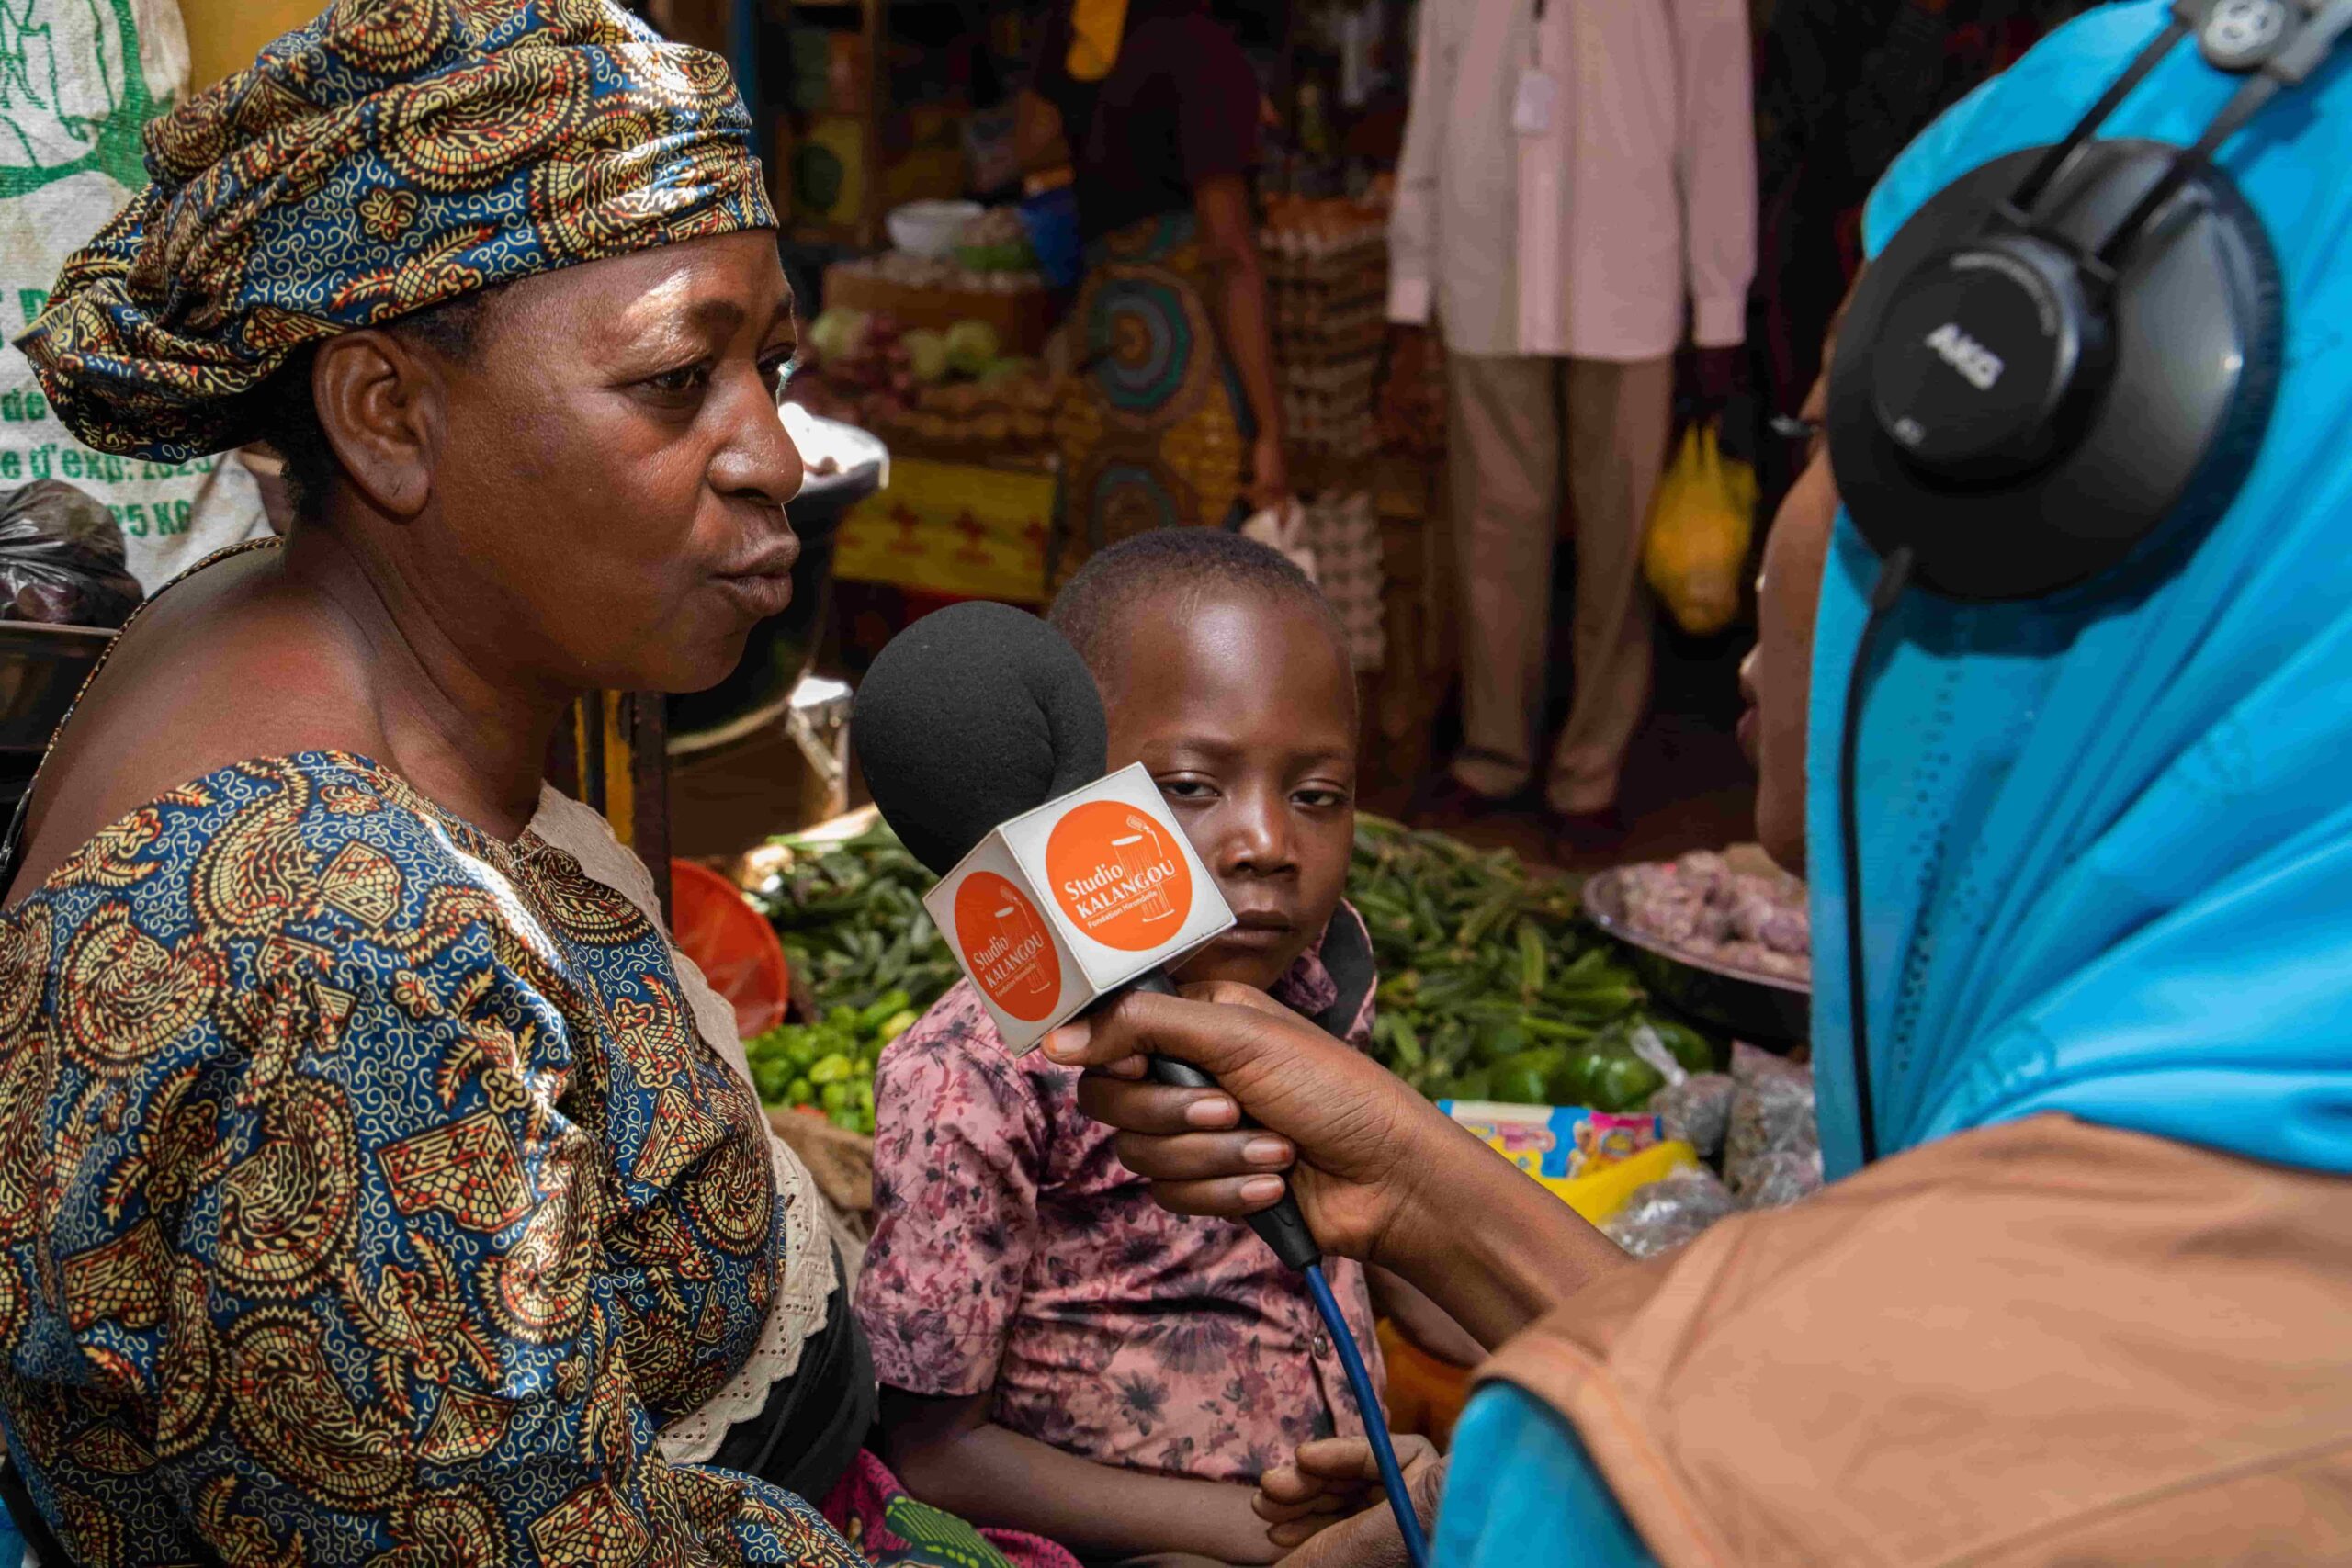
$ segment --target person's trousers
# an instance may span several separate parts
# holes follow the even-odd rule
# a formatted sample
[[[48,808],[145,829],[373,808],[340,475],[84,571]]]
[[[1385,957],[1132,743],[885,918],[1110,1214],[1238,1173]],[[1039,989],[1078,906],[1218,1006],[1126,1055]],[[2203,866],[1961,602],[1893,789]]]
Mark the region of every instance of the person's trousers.
[[[1553,560],[1566,499],[1574,525],[1573,700],[1544,773],[1544,794],[1552,809],[1577,814],[1600,811],[1614,803],[1625,750],[1646,709],[1651,685],[1653,605],[1642,577],[1642,542],[1651,499],[1663,466],[1671,422],[1672,359],[1626,363],[1546,357],[1452,355],[1448,356],[1451,455],[1463,655],[1464,745],[1452,767],[1460,784],[1492,799],[1514,795],[1534,776],[1537,737],[1545,702]]]

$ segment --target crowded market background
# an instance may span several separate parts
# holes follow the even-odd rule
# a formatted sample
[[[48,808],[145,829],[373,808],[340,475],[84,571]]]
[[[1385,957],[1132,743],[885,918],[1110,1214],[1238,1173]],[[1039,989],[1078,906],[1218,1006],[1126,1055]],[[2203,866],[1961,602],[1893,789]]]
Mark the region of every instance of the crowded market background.
[[[1185,981],[1246,987],[1364,1057],[1614,1248],[1577,1267],[1679,1255],[1721,1224],[1798,1204],[1852,1166],[1816,1105],[1806,801],[1771,795],[1806,716],[1758,696],[1788,678],[1758,638],[1789,572],[1819,582],[1836,500],[1820,457],[1827,356],[1868,248],[1867,204],[1907,144],[2092,0],[1665,0],[1652,16],[1564,0],[0,0],[0,262],[12,349],[0,371],[0,777],[12,810],[32,789],[68,705],[142,603],[219,550],[316,536],[349,434],[331,419],[306,444],[252,413],[326,330],[268,331],[302,308],[233,288],[169,318],[189,342],[232,315],[246,401],[217,420],[174,383],[102,396],[160,337],[87,352],[89,277],[64,267],[171,161],[268,141],[270,117],[330,80],[387,147],[430,118],[381,106],[478,50],[484,81],[547,42],[597,54],[686,175],[622,155],[631,223],[709,171],[759,158],[757,184],[693,209],[703,227],[643,240],[530,207],[582,281],[684,238],[766,286],[773,212],[787,347],[760,347],[804,481],[790,488],[797,553],[763,556],[741,651],[679,690],[566,691],[547,741],[548,795],[487,834],[418,806],[426,840],[454,840],[526,892],[551,887],[543,851],[576,891],[548,896],[566,953],[646,921],[628,964],[688,978],[598,1001],[611,1018],[682,1015],[713,1081],[755,1096],[775,1166],[774,1304],[729,1296],[707,1198],[682,1198],[688,1228],[629,1242],[684,1268],[707,1296],[669,1299],[615,1344],[677,1376],[637,1444],[678,1477],[742,1472],[808,1506],[744,1495],[729,1527],[747,1558],[1078,1568],[1079,1563],[1275,1562],[1374,1513],[1381,1495],[1333,1337],[1371,1347],[1385,1424],[1426,1504],[1500,1320],[1402,1260],[1334,1258],[1335,1316],[1226,1218],[1182,1217],[1131,1170],[1151,1111],[1087,1106],[1076,1057],[1005,1049],[1007,1013],[927,901],[939,872],[874,808],[857,751],[857,694],[886,647],[927,617],[977,601],[1047,616],[1107,709],[1112,768],[1141,762],[1241,926],[1189,956]],[[329,266],[260,226],[270,267],[334,271],[338,331],[371,289],[424,287],[430,309],[492,297],[431,350],[469,375],[537,268],[453,283],[445,254],[400,269],[420,208],[470,187],[423,152],[350,205]],[[389,1156],[387,1202],[460,1212],[493,1145]],[[423,873],[394,846],[306,908],[379,922]],[[406,789],[362,756],[254,775],[329,803]],[[481,118],[485,166],[556,99],[438,84]],[[235,448],[124,429],[119,452],[75,433],[194,405]],[[786,468],[780,449],[717,458],[731,494],[765,499]],[[353,1310],[336,1348],[294,1369],[356,1386],[339,1359],[396,1330]],[[73,1455],[77,1496],[181,1457]],[[381,1537],[438,1562],[420,1503],[383,1503]],[[479,1517],[532,1535],[562,1514],[500,1491]],[[645,1481],[642,1527],[718,1506]],[[689,1374],[650,1347],[690,1333],[730,1353]],[[732,68],[741,123],[689,46]],[[499,1423],[424,1440],[441,1463]],[[1265,1163],[1317,1146],[1284,1123]]]

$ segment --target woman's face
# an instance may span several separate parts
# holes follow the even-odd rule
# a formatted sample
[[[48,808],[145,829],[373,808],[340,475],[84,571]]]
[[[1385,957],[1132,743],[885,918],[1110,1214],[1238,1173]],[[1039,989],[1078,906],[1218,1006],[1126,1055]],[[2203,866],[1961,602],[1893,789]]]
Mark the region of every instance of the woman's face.
[[[1805,866],[1806,742],[1814,626],[1833,527],[1840,505],[1824,439],[1815,436],[1802,474],[1775,514],[1766,544],[1758,586],[1758,642],[1741,668],[1741,683],[1750,707],[1739,724],[1740,738],[1758,773],[1757,815],[1759,843],[1777,863],[1800,876]],[[1809,395],[1802,414],[1817,427],[1826,411],[1826,375]]]
[[[771,232],[752,231],[665,247],[526,279],[492,301],[468,359],[444,367],[437,446],[428,457],[433,504],[417,517],[413,560],[428,574],[445,626],[453,608],[474,626],[452,635],[487,638],[513,677],[561,688],[684,692],[708,688],[733,671],[753,624],[786,608],[798,547],[784,509],[803,483],[803,462],[776,413],[779,375],[797,344],[789,294]]]

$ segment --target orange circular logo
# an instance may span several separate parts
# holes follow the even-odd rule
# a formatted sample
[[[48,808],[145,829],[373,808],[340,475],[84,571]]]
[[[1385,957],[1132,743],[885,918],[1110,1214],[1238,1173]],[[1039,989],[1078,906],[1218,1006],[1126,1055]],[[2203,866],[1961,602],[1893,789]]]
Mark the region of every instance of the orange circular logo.
[[[1192,874],[1173,831],[1138,809],[1117,803],[1098,801],[1080,805],[1066,814],[1051,831],[1046,855],[1047,875],[1063,913],[1080,930],[1103,945],[1125,952],[1146,952],[1171,939],[1186,921],[1193,908]]]
[[[1027,1022],[1040,1022],[1051,1014],[1061,992],[1061,976],[1056,950],[1043,917],[1013,884],[994,873],[975,872],[959,886],[953,905],[956,936],[968,974],[1001,1011]]]

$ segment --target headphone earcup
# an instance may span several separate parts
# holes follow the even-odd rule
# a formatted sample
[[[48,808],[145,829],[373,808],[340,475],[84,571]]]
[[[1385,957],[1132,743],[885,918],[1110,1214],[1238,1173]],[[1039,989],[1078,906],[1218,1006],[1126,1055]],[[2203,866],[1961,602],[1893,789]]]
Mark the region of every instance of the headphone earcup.
[[[1915,581],[1933,592],[1968,601],[2042,597],[2106,573],[2166,540],[2200,534],[2233,501],[2267,427],[2279,368],[2281,290],[2274,254],[2257,217],[2223,171],[2195,170],[2158,220],[2125,250],[2117,277],[2098,292],[2113,344],[2113,372],[2086,402],[2087,415],[2033,471],[1991,482],[1960,482],[1916,462],[1886,427],[1874,378],[1890,318],[1924,276],[1987,234],[2016,227],[2004,205],[2045,150],[2035,147],[1982,165],[1933,197],[1890,242],[1864,276],[1841,332],[1828,388],[1830,455],[1842,496],[1863,537],[1883,557],[1901,547],[1913,553]],[[2035,214],[2035,232],[2090,250],[2175,163],[2179,150],[2163,142],[2090,141],[2067,163]]]
[[[2284,374],[2286,292],[2281,271],[2264,224],[2234,183],[2224,175],[2204,182],[2201,187],[2246,248],[2245,307],[2248,344],[2238,390],[2200,468],[2194,475],[2177,507],[2172,535],[2184,539],[2199,538],[2228,512],[2234,502],[2259,456]]]

